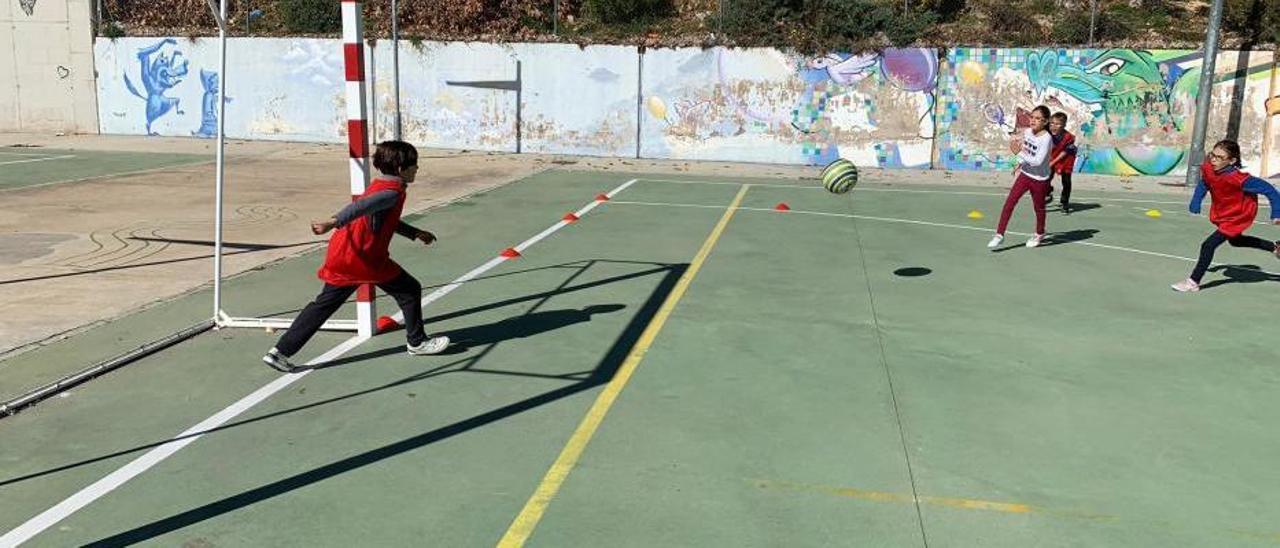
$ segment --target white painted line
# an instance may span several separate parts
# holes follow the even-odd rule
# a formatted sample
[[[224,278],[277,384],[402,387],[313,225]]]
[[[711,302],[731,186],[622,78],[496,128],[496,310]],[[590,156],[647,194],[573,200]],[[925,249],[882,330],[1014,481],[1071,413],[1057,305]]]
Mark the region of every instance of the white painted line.
[[[499,256],[458,278],[454,281],[437,289],[423,299],[424,304],[444,296],[456,289],[468,281],[477,277],[497,265],[510,259],[505,257]],[[570,223],[566,221],[561,220],[542,232],[513,247],[516,251],[521,251],[529,247]],[[606,194],[610,198],[635,184],[637,180],[633,179],[628,181]],[[580,218],[603,202],[594,201],[574,212]],[[403,324],[403,312],[398,311],[392,317],[398,324]]]
[[[34,152],[29,153],[0,150],[0,155],[5,155],[23,157],[45,157],[52,155],[48,153]]]
[[[744,183],[736,182],[697,180],[669,179],[657,179],[643,178],[638,181],[645,182],[683,184],[698,184],[717,185],[740,186]],[[780,184],[749,183],[753,187],[776,188],[789,188],[809,190],[822,190],[822,186],[804,185]]]
[[[215,162],[212,160],[201,160],[188,163],[183,163],[132,171],[94,175],[80,178],[65,180],[52,181],[44,183],[8,188],[0,188],[0,192],[11,192],[22,191],[42,187],[67,183],[72,183],[106,178],[119,177],[162,171],[211,163]]]
[[[789,215],[794,214],[856,219],[958,229],[981,232],[993,232],[992,227],[980,227],[907,219],[848,214],[820,212],[799,210],[790,210],[783,212],[768,208],[739,207],[738,209],[746,211],[766,212],[778,215]],[[1198,259],[1126,247],[1080,241],[1072,241],[1065,244],[1093,247],[1190,262],[1194,263]],[[612,204],[628,205],[680,207],[724,209],[724,206],[646,202],[613,201]],[[1009,231],[1005,233],[1030,237],[1030,233]],[[1279,274],[1263,270],[1259,272],[1275,275]],[[1223,263],[1211,263],[1218,266]]]
[[[949,190],[910,189],[890,188],[877,188],[867,185],[863,185],[855,188],[852,192],[893,192],[900,193],[956,195],[1006,197],[1008,192],[953,191]],[[1188,201],[1167,201],[1144,199],[1106,198],[1094,196],[1074,196],[1081,201],[1099,201],[1141,203],[1162,204],[1185,205]],[[643,178],[641,182],[656,182],[682,184],[737,185],[741,183],[714,181],[667,179],[653,179]],[[789,188],[807,190],[822,190],[822,186],[774,184],[753,184],[752,187],[779,188]]]
[[[1188,211],[1172,211],[1168,213],[1181,217],[1195,219],[1200,219],[1204,222],[1208,222],[1208,214],[1193,214]],[[1254,221],[1254,225],[1270,226],[1276,223],[1268,221]],[[1146,212],[1150,208],[1138,207],[1135,206],[1131,208],[1132,210]]]
[[[722,205],[688,204],[680,203],[648,202],[623,201],[612,201],[609,203],[631,205],[667,207],[701,208],[718,209],[723,209],[726,207]],[[739,209],[752,209],[750,208],[740,207]]]
[[[198,439],[211,430],[218,427],[311,373],[313,368],[280,377],[166,442],[81,490],[0,537],[0,548],[16,547],[144,472]],[[498,256],[424,297],[420,304],[424,307],[451,292],[465,282],[506,261],[504,257]],[[357,335],[310,361],[304,366],[314,366],[336,358],[357,347],[370,338]],[[520,245],[527,247],[546,237],[568,223],[562,220]],[[612,197],[637,182],[633,179],[621,185],[606,195]],[[602,202],[595,201],[578,210],[578,214],[585,214]],[[396,320],[403,323],[403,313],[397,313]]]
[[[63,155],[59,156],[52,156],[20,160],[0,161],[0,165],[8,165],[17,164],[39,162],[75,158],[75,155]]]
[[[300,373],[281,376],[235,403],[183,432],[171,440],[157,447],[76,493],[0,537],[0,548],[15,547],[28,540],[157,464],[202,437],[205,433],[222,425],[274,394],[306,376],[312,370],[307,370]],[[311,361],[306,365],[312,365],[335,358],[356,347],[367,339],[357,336],[351,338]]]

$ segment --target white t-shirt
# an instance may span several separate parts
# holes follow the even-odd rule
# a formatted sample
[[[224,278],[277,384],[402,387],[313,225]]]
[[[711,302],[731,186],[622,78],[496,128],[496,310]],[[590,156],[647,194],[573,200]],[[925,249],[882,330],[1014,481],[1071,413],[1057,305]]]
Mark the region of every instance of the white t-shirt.
[[[1040,181],[1048,180],[1051,176],[1051,169],[1049,155],[1052,148],[1052,136],[1047,130],[1042,132],[1038,135],[1033,133],[1032,129],[1028,128],[1024,130],[1022,149],[1018,156],[1022,161],[1020,168],[1021,172],[1031,178]]]

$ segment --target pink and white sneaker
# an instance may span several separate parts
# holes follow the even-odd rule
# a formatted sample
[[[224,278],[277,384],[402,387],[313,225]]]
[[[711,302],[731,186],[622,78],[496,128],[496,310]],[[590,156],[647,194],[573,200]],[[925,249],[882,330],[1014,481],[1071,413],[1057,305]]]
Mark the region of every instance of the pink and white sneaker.
[[[1199,284],[1193,280],[1188,278],[1171,285],[1172,289],[1179,292],[1198,292],[1200,288]]]

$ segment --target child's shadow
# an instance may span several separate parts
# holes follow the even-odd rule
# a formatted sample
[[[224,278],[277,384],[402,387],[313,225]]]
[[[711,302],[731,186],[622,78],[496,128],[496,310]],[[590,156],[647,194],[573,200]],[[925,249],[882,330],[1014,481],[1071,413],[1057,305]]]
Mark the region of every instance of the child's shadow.
[[[1100,232],[1098,229],[1078,229],[1065,232],[1047,234],[1039,247],[1045,247],[1072,243],[1090,239]]]
[[[451,340],[451,345],[439,355],[460,354],[473,347],[496,343],[511,339],[529,337],[587,321],[595,314],[616,312],[627,307],[621,304],[587,306],[581,310],[573,309],[564,309],[530,313],[487,324],[458,329],[437,334],[448,335]],[[345,365],[391,355],[401,354],[405,352],[403,343],[358,355],[347,356],[318,365],[311,369],[323,369]]]
[[[1280,276],[1266,272],[1256,265],[1219,265],[1209,268],[1208,272],[1221,272],[1225,278],[1215,280],[1201,285],[1199,289],[1203,290],[1230,283],[1280,282]]]
[[[1102,208],[1102,205],[1097,203],[1085,203],[1073,202],[1070,206],[1070,212],[1072,215],[1094,209]],[[1057,212],[1062,210],[1060,203],[1056,208]]]
[[[563,309],[535,312],[506,319],[493,323],[462,328],[442,333],[450,337],[451,345],[443,354],[452,354],[464,352],[472,347],[488,345],[512,339],[525,338],[573,325],[590,321],[593,315],[616,312],[626,308],[623,304],[589,305],[581,309]]]
[[[1041,242],[1039,247],[1045,247],[1066,244],[1090,239],[1100,231],[1096,229],[1078,229],[1065,232],[1052,233],[1048,233]],[[991,250],[995,253],[999,253],[1018,248],[1025,247],[1025,243],[1017,243],[998,248]]]

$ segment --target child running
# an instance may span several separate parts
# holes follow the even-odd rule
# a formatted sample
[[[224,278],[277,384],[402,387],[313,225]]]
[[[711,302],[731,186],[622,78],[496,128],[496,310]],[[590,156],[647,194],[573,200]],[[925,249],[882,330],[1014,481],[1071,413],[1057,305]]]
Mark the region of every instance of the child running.
[[[307,305],[275,345],[262,359],[266,364],[282,372],[292,372],[296,368],[289,358],[299,351],[333,313],[363,284],[375,284],[395,299],[403,312],[408,354],[419,355],[438,354],[449,345],[448,337],[440,336],[428,338],[422,324],[421,305],[422,289],[420,283],[389,257],[389,246],[393,233],[431,245],[436,239],[433,234],[401,222],[400,217],[406,198],[406,186],[414,182],[418,168],[418,153],[411,144],[401,141],[386,141],[377,146],[372,162],[380,173],[363,195],[328,220],[312,222],[312,230],[317,236],[337,228],[330,239],[324,263],[317,275],[325,283],[319,295]]]
[[[1211,263],[1216,249],[1225,242],[1235,247],[1247,247],[1260,249],[1272,253],[1280,259],[1280,242],[1270,242],[1256,237],[1242,234],[1254,223],[1258,208],[1257,194],[1266,194],[1271,207],[1271,219],[1274,224],[1280,224],[1280,193],[1270,184],[1241,170],[1239,145],[1235,141],[1224,140],[1217,143],[1200,166],[1201,180],[1195,189],[1189,205],[1190,213],[1200,214],[1202,201],[1206,192],[1211,196],[1210,221],[1218,228],[1202,242],[1198,260],[1189,278],[1171,285],[1174,290],[1180,292],[1194,292],[1200,290],[1200,281]]]
[[[1041,104],[1033,110],[1030,116],[1030,128],[1026,129],[1020,139],[1016,138],[1010,141],[1010,151],[1018,155],[1022,162],[1015,168],[1016,178],[1004,204],[995,234],[986,247],[993,249],[997,247],[1003,242],[1006,229],[1013,211],[1021,197],[1030,190],[1032,196],[1032,203],[1036,218],[1035,234],[1025,243],[1026,247],[1034,248],[1040,245],[1045,233],[1045,200],[1051,175],[1049,157],[1052,146],[1051,136],[1046,129],[1050,115],[1049,109]]]
[[[1049,124],[1049,131],[1053,145],[1052,145],[1050,165],[1052,174],[1058,175],[1062,185],[1062,191],[1060,201],[1061,212],[1065,215],[1070,215],[1070,198],[1072,183],[1072,173],[1078,150],[1075,144],[1075,138],[1073,134],[1065,129],[1069,117],[1063,112],[1057,112],[1052,115]],[[1050,178],[1047,198],[1045,202],[1046,206],[1052,203],[1054,187]]]

